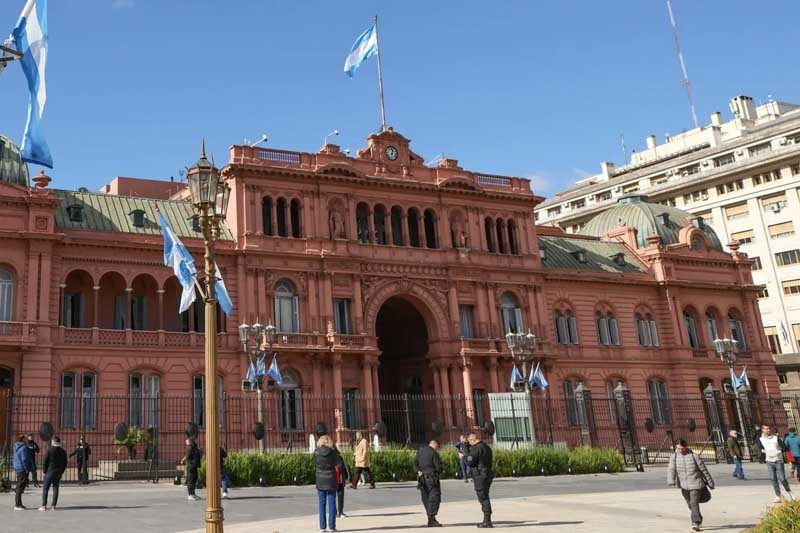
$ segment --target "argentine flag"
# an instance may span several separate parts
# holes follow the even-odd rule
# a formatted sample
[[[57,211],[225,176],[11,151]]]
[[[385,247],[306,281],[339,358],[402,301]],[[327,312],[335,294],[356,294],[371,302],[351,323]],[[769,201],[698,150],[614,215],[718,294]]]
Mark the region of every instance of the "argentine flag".
[[[252,360],[249,365],[248,370],[246,376],[246,381],[254,385],[258,384],[257,383],[256,372],[254,364],[253,365]]]
[[[515,385],[524,381],[524,379],[518,368],[514,365],[511,376],[510,388],[514,389]]]
[[[195,300],[195,296],[194,279],[197,271],[192,256],[177,236],[176,236],[161,212],[157,213],[164,240],[164,265],[172,268],[178,280],[183,288],[179,309],[181,313],[187,310]]]
[[[265,365],[266,355],[262,354],[259,358],[257,362],[256,372],[256,376],[263,377],[266,373],[266,363]]]
[[[215,264],[215,268],[216,276],[215,275],[216,282],[215,286],[216,298],[220,307],[227,316],[230,317],[233,309],[233,304],[223,280],[219,266]]]
[[[370,28],[363,32],[356,40],[353,45],[349,54],[346,59],[344,66],[344,71],[351,79],[355,71],[361,64],[364,60],[376,54],[378,50],[377,33],[375,23]]]
[[[24,54],[20,62],[29,87],[30,96],[27,120],[21,147],[21,160],[53,169],[52,158],[41,127],[40,122],[46,101],[45,72],[46,68],[48,31],[47,26],[47,0],[27,0],[20,17],[6,45]]]
[[[536,366],[531,372],[529,379],[529,383],[531,388],[539,388],[543,390],[547,388],[549,385],[548,381],[545,378],[542,370],[538,362]]]
[[[282,387],[283,383],[281,375],[279,370],[277,358],[277,354],[273,354],[273,359],[271,364],[267,373],[268,376],[273,379],[277,385]]]

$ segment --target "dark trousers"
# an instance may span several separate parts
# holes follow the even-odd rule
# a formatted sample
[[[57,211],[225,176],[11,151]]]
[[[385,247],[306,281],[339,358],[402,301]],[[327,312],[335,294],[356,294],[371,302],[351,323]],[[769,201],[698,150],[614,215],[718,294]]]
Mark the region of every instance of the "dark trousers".
[[[60,482],[63,472],[57,471],[50,471],[45,474],[43,482],[42,495],[42,506],[47,507],[48,495],[49,491],[52,485],[53,492],[52,507],[56,507],[58,502]]]
[[[356,487],[360,479],[362,472],[366,473],[365,474],[365,483],[367,479],[369,483],[374,489],[374,479],[372,475],[369,467],[356,467],[354,475],[352,481],[352,486]]]
[[[478,476],[473,474],[473,482],[475,491],[482,510],[484,514],[491,514],[492,511],[489,493],[493,478],[489,477]]]
[[[188,495],[195,495],[195,493],[198,477],[198,467],[187,467],[186,472],[186,480]]]
[[[28,484],[29,472],[16,472],[15,502],[15,507],[22,507],[22,495],[24,491]]]
[[[460,458],[459,461],[460,470],[462,475],[462,479],[467,480],[472,475],[471,468],[467,463],[466,458]]]
[[[701,490],[689,490],[681,489],[682,494],[687,504],[691,511],[691,518],[692,524],[702,524],[703,518],[700,509],[699,499]]]
[[[78,468],[79,484],[88,484],[89,480],[88,471],[88,462],[83,461],[78,463]]]
[[[421,498],[423,504],[429,517],[435,517],[438,513],[441,500],[441,491],[439,477],[424,475],[420,478],[418,485],[420,490]]]
[[[340,483],[342,484],[337,484],[337,492],[336,490],[337,498],[337,508],[338,514],[343,513],[344,509],[345,484],[346,483]]]

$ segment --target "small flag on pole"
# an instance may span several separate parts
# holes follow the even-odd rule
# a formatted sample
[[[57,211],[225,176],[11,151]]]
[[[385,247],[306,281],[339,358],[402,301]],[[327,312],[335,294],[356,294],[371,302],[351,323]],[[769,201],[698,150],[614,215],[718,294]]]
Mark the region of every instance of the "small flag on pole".
[[[262,354],[259,358],[257,362],[256,372],[256,376],[261,377],[263,377],[266,373],[266,366],[265,362],[266,356],[265,354]]]
[[[549,386],[549,383],[544,376],[543,371],[538,362],[536,366],[532,371],[530,375],[529,381],[531,388],[539,388],[543,390]]]
[[[216,280],[215,288],[216,294],[216,298],[220,307],[227,316],[230,317],[233,309],[233,304],[224,282],[218,265],[215,264]]]
[[[746,373],[746,365],[738,379],[739,383],[738,387],[745,386],[745,385],[749,387],[750,387],[749,379]]]
[[[249,365],[247,373],[246,378],[247,381],[255,385],[257,382],[256,370],[254,365],[251,360]]]
[[[370,28],[363,32],[356,40],[353,45],[349,54],[346,59],[344,66],[344,71],[351,79],[354,75],[355,71],[361,64],[365,60],[373,56],[378,52],[377,29],[374,23]]]
[[[172,268],[174,273],[183,289],[179,307],[179,312],[184,313],[195,300],[195,281],[196,269],[193,258],[181,241],[174,233],[162,213],[158,210],[157,214],[162,230],[164,241],[164,265]]]
[[[282,377],[278,365],[277,354],[273,354],[273,359],[268,371],[267,375],[275,381],[278,385],[282,387],[283,385]]]
[[[514,388],[519,383],[524,382],[524,379],[518,368],[514,365],[511,375],[510,388]]]

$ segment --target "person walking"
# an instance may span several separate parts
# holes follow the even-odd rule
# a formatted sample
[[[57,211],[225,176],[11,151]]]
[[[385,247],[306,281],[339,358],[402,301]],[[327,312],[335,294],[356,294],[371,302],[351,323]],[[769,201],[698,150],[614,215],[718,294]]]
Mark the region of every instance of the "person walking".
[[[318,495],[319,526],[321,532],[336,532],[336,498],[337,486],[335,473],[337,465],[341,469],[345,463],[339,453],[333,446],[331,438],[324,434],[319,439],[317,448],[314,453],[315,469],[315,483]],[[327,528],[326,525],[326,511],[327,513]]]
[[[428,519],[427,527],[443,527],[436,519],[441,501],[441,493],[440,476],[443,471],[441,459],[438,453],[439,445],[438,441],[434,439],[430,441],[428,445],[419,449],[414,460],[414,467],[417,472],[418,480],[418,488],[420,491],[421,497]]]
[[[686,440],[680,439],[675,451],[670,457],[667,474],[667,482],[669,486],[676,486],[680,488],[683,496],[691,512],[692,530],[700,531],[703,519],[700,509],[700,503],[704,503],[711,499],[709,489],[714,489],[714,482],[701,457],[693,452],[688,446]]]
[[[373,479],[370,468],[369,445],[368,441],[360,431],[356,433],[355,466],[355,472],[351,482],[351,488],[356,489],[362,473],[362,471],[365,475],[365,482],[369,481],[371,490],[375,488],[374,477]]]
[[[475,491],[483,513],[483,522],[476,525],[479,528],[494,528],[491,519],[492,511],[489,493],[493,479],[493,453],[491,448],[485,443],[481,441],[475,433],[470,433],[468,437],[468,441],[471,447],[468,457],[468,464],[472,470],[473,482],[473,486]]]
[[[181,461],[186,467],[186,482],[188,494],[187,500],[192,501],[200,500],[196,494],[196,487],[198,479],[198,472],[201,462],[202,454],[194,439],[190,437],[185,440],[186,448],[185,455]]]
[[[49,491],[52,485],[53,492],[52,505],[51,509],[55,511],[58,503],[60,483],[62,477],[67,468],[68,460],[67,454],[61,445],[60,437],[54,436],[51,441],[51,446],[45,455],[43,467],[42,505],[38,511],[47,511],[48,495]]]
[[[736,430],[731,430],[726,442],[727,448],[735,464],[735,468],[732,476],[744,481],[745,477],[743,470],[742,461],[743,456],[741,446],[738,440],[738,435]]]
[[[754,455],[757,455],[761,464],[765,462],[764,458],[763,453],[758,453],[762,448],[761,444],[760,439],[762,435],[762,427],[758,425],[754,425],[754,430],[752,442],[752,450],[754,450]]]
[[[337,489],[336,491],[337,495],[337,518],[346,517],[344,509],[345,486],[349,478],[349,471],[345,462],[340,465],[336,465],[335,470],[335,474]],[[338,447],[334,444],[333,449],[339,452]]]
[[[465,483],[469,482],[471,475],[471,470],[467,463],[467,456],[469,455],[471,447],[465,435],[460,435],[459,442],[455,446],[458,453],[460,472]]]
[[[38,480],[37,469],[37,455],[40,451],[39,445],[35,442],[33,434],[28,434],[27,436],[28,446],[31,451],[32,461],[33,467],[30,473],[30,476],[34,486],[38,488],[40,485]]]
[[[30,471],[33,469],[33,461],[31,451],[28,444],[26,435],[20,435],[13,448],[13,458],[12,462],[16,477],[15,498],[15,503],[14,510],[24,510],[28,509],[22,504],[22,496],[28,484]]]
[[[783,440],[773,433],[771,426],[762,424],[761,429],[762,434],[758,443],[762,453],[762,457],[767,467],[769,477],[772,483],[775,495],[774,502],[779,502],[782,500],[780,486],[782,485],[789,499],[794,499],[785,473],[784,462],[784,453],[787,449]]]
[[[784,442],[793,456],[793,471],[795,474],[798,481],[800,482],[800,437],[793,426],[789,431]]]
[[[91,454],[91,449],[83,436],[80,436],[76,449],[68,456],[71,457],[75,456],[78,468],[79,483],[84,484],[88,484],[89,481],[88,476],[88,472],[89,458]]]
[[[229,490],[231,486],[231,481],[225,467],[225,461],[227,457],[227,452],[223,446],[220,446],[220,473],[221,477],[222,497],[224,499],[229,499]]]

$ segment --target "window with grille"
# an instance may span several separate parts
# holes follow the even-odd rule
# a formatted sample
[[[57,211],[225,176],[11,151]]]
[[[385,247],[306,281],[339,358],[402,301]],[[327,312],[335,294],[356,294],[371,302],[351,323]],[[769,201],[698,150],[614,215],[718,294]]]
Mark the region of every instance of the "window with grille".
[[[585,414],[577,399],[575,392],[578,385],[583,382],[572,380],[566,380],[563,384],[565,404],[567,417],[567,421],[570,426],[577,426],[582,424],[585,419]]]
[[[361,403],[361,399],[358,388],[350,388],[343,391],[345,425],[345,427],[351,429],[361,428],[360,415]]]
[[[671,418],[667,384],[661,381],[655,380],[647,383],[648,396],[650,402],[652,418],[655,424],[662,425],[666,425],[671,423]]]
[[[303,429],[303,406],[302,391],[299,378],[292,370],[284,369],[281,374],[283,385],[280,390],[278,406],[279,411],[280,427],[281,431],[294,431]]]

